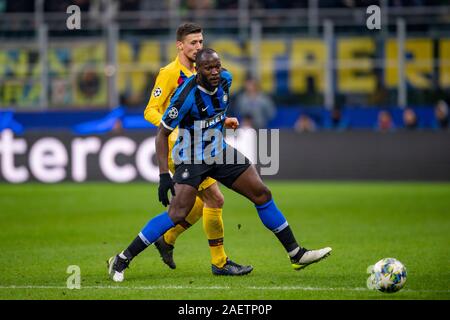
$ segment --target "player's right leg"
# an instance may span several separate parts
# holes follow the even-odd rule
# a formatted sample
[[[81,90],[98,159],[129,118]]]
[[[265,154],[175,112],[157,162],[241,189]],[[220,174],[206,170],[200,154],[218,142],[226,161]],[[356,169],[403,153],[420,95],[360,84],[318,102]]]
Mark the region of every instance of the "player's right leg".
[[[171,203],[168,211],[166,211],[151,219],[127,248],[120,253],[108,260],[108,268],[109,274],[113,281],[120,282],[124,280],[124,273],[132,259],[154,242],[169,229],[184,219],[194,205],[197,192],[198,189],[186,184],[175,184],[175,191],[176,195],[171,199]]]
[[[155,245],[164,263],[172,269],[176,269],[176,264],[173,257],[173,253],[176,240],[180,235],[198,221],[202,217],[203,213],[204,203],[200,197],[196,197],[195,203],[193,207],[187,216],[178,224],[174,227],[170,229],[155,241]]]
[[[252,165],[245,170],[234,182],[231,187],[234,190],[246,197],[254,203],[260,218],[264,225],[275,234],[286,250],[290,258],[292,266],[295,270],[299,270],[311,264],[319,261],[328,256],[332,249],[329,247],[317,250],[310,250],[299,246],[287,221],[281,212],[276,206],[271,193],[267,186],[263,183],[254,166]]]
[[[204,204],[198,196],[194,205],[186,218],[169,230],[156,240],[155,245],[164,263],[172,269],[177,268],[173,257],[173,253],[176,240],[179,236],[193,225],[202,217]],[[172,150],[177,139],[178,135],[178,129],[175,129],[169,137],[169,154],[168,161],[169,169],[173,175],[175,172],[175,165],[172,156]]]
[[[201,197],[205,205],[203,211],[203,227],[208,239],[209,249],[210,247],[212,273],[215,275],[227,275],[234,276],[249,274],[254,268],[250,265],[239,265],[228,258],[225,252],[224,245],[224,225],[222,217],[222,209],[224,201],[224,198],[216,181],[212,178],[208,178],[200,185],[199,192],[199,197]]]

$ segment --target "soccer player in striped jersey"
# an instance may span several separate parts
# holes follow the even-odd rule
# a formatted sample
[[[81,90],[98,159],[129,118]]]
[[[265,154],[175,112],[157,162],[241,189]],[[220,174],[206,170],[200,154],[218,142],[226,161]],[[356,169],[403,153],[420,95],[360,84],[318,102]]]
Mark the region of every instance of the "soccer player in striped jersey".
[[[262,181],[255,168],[246,157],[225,142],[221,134],[226,123],[226,114],[229,103],[230,88],[232,81],[231,74],[222,68],[218,54],[212,48],[198,51],[196,58],[197,75],[189,78],[177,90],[168,108],[163,116],[156,140],[156,147],[160,173],[159,200],[166,206],[170,204],[168,210],[154,217],[146,224],[137,237],[124,252],[116,257],[110,273],[113,278],[123,279],[123,273],[133,257],[159,238],[162,234],[185,218],[195,203],[199,185],[208,177],[214,178],[226,186],[252,201],[264,226],[274,233],[285,249],[295,270],[300,270],[327,257],[333,250],[329,247],[316,250],[308,250],[298,244],[288,223],[281,211],[277,208],[271,192]],[[168,157],[169,149],[168,138],[176,127],[181,128],[173,153],[175,164],[175,173],[172,179],[169,173]],[[169,189],[174,197],[169,201],[168,195]]]
[[[203,217],[203,227],[208,239],[211,256],[212,272],[216,275],[242,275],[252,272],[252,266],[242,266],[229,259],[224,250],[224,229],[222,217],[222,210],[224,199],[216,180],[207,177],[199,186],[195,203],[189,214],[161,236],[154,243],[164,262],[172,269],[177,268],[172,255],[177,237]],[[203,38],[201,26],[193,23],[184,23],[177,28],[177,44],[178,54],[174,61],[161,69],[157,77],[147,106],[144,112],[144,118],[159,128],[162,117],[170,103],[171,98],[178,87],[188,78],[195,74],[195,61],[196,53],[203,48]],[[170,150],[176,141],[178,130],[175,129],[169,139]],[[175,169],[170,151],[168,160],[170,172],[174,173]]]

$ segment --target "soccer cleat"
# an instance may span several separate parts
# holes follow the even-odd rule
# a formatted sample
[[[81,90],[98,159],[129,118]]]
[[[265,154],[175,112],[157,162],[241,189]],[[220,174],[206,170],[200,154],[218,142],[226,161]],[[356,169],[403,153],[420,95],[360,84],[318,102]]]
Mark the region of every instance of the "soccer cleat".
[[[329,247],[328,247],[316,250],[309,250],[305,249],[306,251],[298,258],[297,259],[291,258],[291,263],[294,270],[299,270],[303,269],[309,265],[313,263],[319,262],[321,260],[327,257],[331,254],[332,249]]]
[[[159,252],[160,255],[164,263],[170,267],[171,269],[175,269],[176,265],[173,259],[173,254],[174,246],[169,244],[165,242],[164,237],[165,236],[161,236],[154,242],[155,246]]]
[[[114,282],[122,282],[124,279],[124,273],[125,269],[129,267],[130,260],[121,258],[119,255],[118,255],[111,257],[107,262],[109,275]]]
[[[254,269],[251,265],[246,266],[240,265],[232,261],[227,258],[227,261],[225,265],[221,268],[218,267],[214,265],[212,265],[212,273],[215,275],[225,275],[234,276],[245,275],[249,273]]]

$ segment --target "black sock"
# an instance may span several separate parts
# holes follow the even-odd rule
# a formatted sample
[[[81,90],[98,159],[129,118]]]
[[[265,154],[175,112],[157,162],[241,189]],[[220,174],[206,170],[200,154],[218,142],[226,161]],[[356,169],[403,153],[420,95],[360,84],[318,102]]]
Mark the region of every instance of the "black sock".
[[[131,243],[126,250],[124,250],[123,254],[130,260],[132,259],[140,253],[147,248],[147,245],[143,242],[139,236],[137,236]]]
[[[303,255],[307,250],[306,248],[300,247],[300,250],[290,259],[298,261]]]
[[[285,249],[288,253],[293,251],[298,248],[300,248],[299,252],[302,252],[301,248],[297,242],[295,238],[289,225],[287,227],[275,234],[284,247]],[[296,255],[298,254],[297,252]]]

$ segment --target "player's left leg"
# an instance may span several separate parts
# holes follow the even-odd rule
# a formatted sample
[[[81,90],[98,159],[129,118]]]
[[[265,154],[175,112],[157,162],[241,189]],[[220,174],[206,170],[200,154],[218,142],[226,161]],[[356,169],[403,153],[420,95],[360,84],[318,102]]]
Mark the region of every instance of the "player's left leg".
[[[243,172],[237,178],[231,186],[231,188],[246,197],[254,203],[261,220],[266,227],[273,232],[284,247],[290,258],[292,266],[296,270],[301,269],[312,263],[317,262],[329,255],[332,249],[328,247],[317,250],[309,250],[303,247],[298,244],[292,231],[287,221],[282,213],[275,204],[270,191],[261,179],[253,165],[251,165]]]

